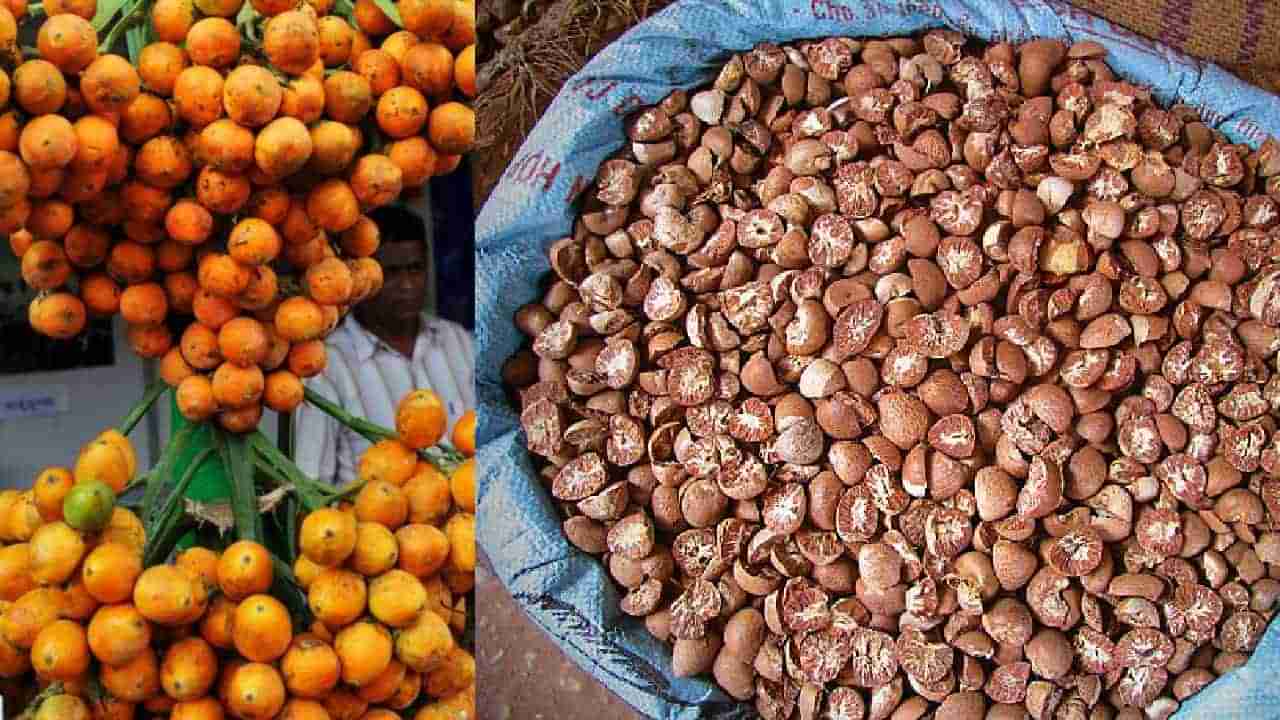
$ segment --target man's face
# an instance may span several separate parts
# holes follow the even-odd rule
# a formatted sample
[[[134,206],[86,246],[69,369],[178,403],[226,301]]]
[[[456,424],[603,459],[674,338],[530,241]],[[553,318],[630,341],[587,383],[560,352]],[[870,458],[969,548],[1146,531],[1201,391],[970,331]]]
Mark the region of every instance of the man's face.
[[[426,308],[427,276],[427,259],[425,243],[415,240],[393,240],[382,244],[375,256],[383,268],[384,282],[381,291],[360,306],[372,316],[381,320],[401,322],[412,319]]]

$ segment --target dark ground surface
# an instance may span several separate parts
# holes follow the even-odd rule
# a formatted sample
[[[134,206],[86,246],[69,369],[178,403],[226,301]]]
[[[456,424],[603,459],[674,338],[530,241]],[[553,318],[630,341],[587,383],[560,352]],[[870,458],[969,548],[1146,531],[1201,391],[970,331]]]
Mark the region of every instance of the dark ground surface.
[[[643,716],[598,684],[558,649],[525,615],[494,574],[483,554],[476,572],[476,595],[480,603],[476,623],[477,686],[482,689],[477,698],[477,717],[486,720],[642,720]]]

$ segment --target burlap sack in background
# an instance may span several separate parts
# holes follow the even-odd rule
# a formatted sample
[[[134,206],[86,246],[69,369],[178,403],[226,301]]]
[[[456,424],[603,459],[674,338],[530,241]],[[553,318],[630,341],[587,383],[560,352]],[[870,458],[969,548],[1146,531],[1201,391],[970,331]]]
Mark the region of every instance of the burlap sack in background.
[[[1074,4],[1182,52],[1220,64],[1253,84],[1275,91],[1280,90],[1280,3],[1275,0],[1071,0]]]
[[[593,55],[628,28],[670,4],[670,0],[478,0],[477,13],[481,53],[478,149],[473,158],[476,206],[479,210],[530,128],[569,77],[578,71]],[[1280,91],[1280,0],[1070,0],[1073,4],[1182,52],[1218,63],[1250,82],[1273,91]]]

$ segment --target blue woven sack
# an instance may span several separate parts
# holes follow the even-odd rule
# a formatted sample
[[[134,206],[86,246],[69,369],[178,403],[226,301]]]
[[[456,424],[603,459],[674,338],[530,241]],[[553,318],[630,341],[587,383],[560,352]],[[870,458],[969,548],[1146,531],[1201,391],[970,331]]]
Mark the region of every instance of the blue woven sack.
[[[1159,101],[1189,103],[1232,140],[1256,145],[1268,135],[1280,136],[1280,98],[1248,85],[1213,64],[1197,61],[1056,0],[906,0],[898,3],[851,0],[685,0],[644,21],[602,51],[566,85],[524,142],[481,212],[477,227],[477,380],[480,402],[481,515],[478,539],[501,580],[537,624],[582,667],[648,717],[675,720],[754,717],[754,709],[731,700],[706,680],[673,678],[669,650],[648,635],[641,623],[618,610],[619,594],[598,561],[572,547],[563,537],[557,512],[525,450],[517,416],[508,403],[501,382],[501,366],[523,340],[511,323],[516,308],[540,297],[539,280],[550,269],[545,250],[554,241],[571,233],[575,197],[588,185],[602,159],[626,142],[622,120],[634,108],[658,101],[674,89],[706,84],[729,56],[763,41],[783,42],[825,36],[885,36],[909,34],[943,26],[986,39],[1016,42],[1035,37],[1098,41],[1109,50],[1108,62],[1122,77],[1151,87]],[[1280,655],[1280,636],[1272,628],[1249,663],[1185,703],[1176,718],[1280,718],[1280,685],[1264,677]]]

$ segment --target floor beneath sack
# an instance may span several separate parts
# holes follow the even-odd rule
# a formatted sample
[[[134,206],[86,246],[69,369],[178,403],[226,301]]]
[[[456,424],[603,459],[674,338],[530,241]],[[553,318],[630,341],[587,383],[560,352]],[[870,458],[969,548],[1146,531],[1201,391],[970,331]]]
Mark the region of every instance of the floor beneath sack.
[[[477,682],[481,690],[477,699],[477,717],[492,720],[642,720],[642,716],[580,669],[553,644],[524,614],[494,574],[483,553],[476,574],[477,616],[476,620]]]

